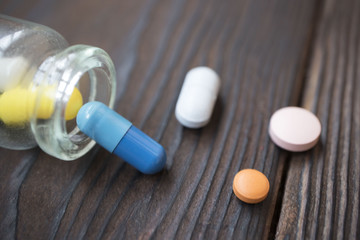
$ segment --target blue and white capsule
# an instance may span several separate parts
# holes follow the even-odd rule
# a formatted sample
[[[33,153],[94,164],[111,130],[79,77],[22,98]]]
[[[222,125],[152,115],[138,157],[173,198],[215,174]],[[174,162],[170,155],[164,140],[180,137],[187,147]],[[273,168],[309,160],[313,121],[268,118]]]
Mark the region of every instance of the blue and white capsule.
[[[161,145],[134,126],[126,119],[102,103],[98,102],[89,102],[81,107],[76,117],[77,124],[80,130],[92,139],[110,152],[115,154],[134,167],[143,173],[148,174],[153,174],[159,172],[164,168],[166,160],[166,154],[164,149]]]

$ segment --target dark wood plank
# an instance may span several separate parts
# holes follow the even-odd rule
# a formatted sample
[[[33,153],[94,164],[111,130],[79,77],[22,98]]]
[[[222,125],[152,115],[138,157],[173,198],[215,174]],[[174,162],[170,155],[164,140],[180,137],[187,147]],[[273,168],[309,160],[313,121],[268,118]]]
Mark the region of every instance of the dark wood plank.
[[[12,151],[0,148],[1,163],[0,174],[0,224],[0,238],[5,239],[13,239],[15,236],[15,232],[17,221],[18,212],[19,190],[26,176],[32,167],[33,164],[37,158],[38,154],[41,150],[37,149],[25,151]]]
[[[1,5],[4,13],[48,25],[63,34],[72,44],[84,43],[102,47],[111,55],[117,67],[119,85],[116,110],[162,144],[167,151],[168,159],[166,170],[154,176],[145,176],[98,147],[79,160],[72,162],[64,162],[51,157],[37,149],[22,153],[1,149],[1,213],[1,236],[23,239],[85,239],[151,238],[163,239],[176,238],[218,238],[255,239],[272,237],[272,226],[276,226],[277,220],[275,212],[285,164],[288,154],[279,150],[270,142],[267,132],[268,120],[272,112],[279,107],[296,104],[301,94],[303,75],[310,43],[316,6],[315,1],[259,0],[199,0],[101,1],[97,0],[59,1],[34,1],[10,1]],[[191,68],[199,65],[207,65],[214,68],[222,78],[221,92],[212,120],[208,126],[199,130],[192,130],[181,127],[174,117],[174,107],[185,73]],[[232,180],[236,172],[243,168],[256,168],[265,173],[270,180],[271,188],[268,198],[262,204],[250,205],[241,202],[232,194]]]
[[[315,149],[303,154],[296,155],[291,159],[285,189],[285,194],[277,234],[278,239],[290,238],[303,239],[359,239],[360,233],[359,205],[360,181],[360,154],[359,150],[360,128],[360,75],[359,68],[360,34],[359,30],[360,12],[360,6],[359,1],[329,1],[325,0],[316,34],[305,92],[303,99],[303,106],[317,113],[322,123],[322,128],[321,142]]]

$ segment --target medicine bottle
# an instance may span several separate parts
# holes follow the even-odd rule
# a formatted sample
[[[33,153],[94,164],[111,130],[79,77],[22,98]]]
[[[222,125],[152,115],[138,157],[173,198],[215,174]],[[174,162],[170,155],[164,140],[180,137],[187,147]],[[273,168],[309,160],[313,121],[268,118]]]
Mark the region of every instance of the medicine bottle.
[[[96,47],[81,45],[69,46],[66,40],[57,32],[47,27],[37,24],[6,16],[0,14],[0,147],[18,150],[31,148],[37,145],[48,154],[63,160],[73,160],[83,155],[94,146],[95,142],[80,132],[76,124],[75,115],[83,103],[93,101],[99,101],[112,108],[114,103],[116,86],[114,65],[106,52]]]

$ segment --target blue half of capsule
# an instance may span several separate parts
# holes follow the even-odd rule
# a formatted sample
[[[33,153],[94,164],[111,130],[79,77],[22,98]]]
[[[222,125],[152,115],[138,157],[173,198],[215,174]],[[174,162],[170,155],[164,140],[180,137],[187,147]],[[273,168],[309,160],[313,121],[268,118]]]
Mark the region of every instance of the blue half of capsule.
[[[134,126],[128,120],[109,108],[105,104],[98,102],[89,102],[81,107],[76,117],[77,124],[80,130],[110,152],[114,153],[128,163],[136,168],[143,173],[148,174],[153,174],[161,171],[164,167],[166,160],[166,154],[164,149],[161,145]]]

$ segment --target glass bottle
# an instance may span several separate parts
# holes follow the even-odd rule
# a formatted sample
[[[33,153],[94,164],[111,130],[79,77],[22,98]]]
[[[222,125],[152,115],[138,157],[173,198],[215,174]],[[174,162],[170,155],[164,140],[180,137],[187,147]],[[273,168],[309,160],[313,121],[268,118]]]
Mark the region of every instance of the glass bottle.
[[[112,108],[114,103],[116,84],[114,66],[108,54],[99,48],[83,45],[77,45],[69,46],[65,39],[57,32],[45,26],[6,16],[0,14],[0,147],[19,150],[32,148],[37,145],[48,154],[63,160],[73,160],[83,155],[93,147],[95,143],[78,129],[75,118],[77,112],[82,104],[91,101],[99,101]]]

